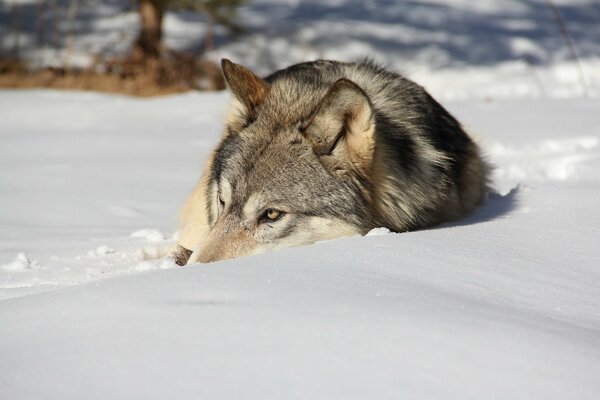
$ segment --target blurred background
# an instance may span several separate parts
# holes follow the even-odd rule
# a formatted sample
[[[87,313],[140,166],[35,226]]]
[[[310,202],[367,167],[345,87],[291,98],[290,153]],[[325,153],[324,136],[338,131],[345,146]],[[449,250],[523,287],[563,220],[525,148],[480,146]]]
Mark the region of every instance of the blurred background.
[[[297,62],[321,58],[351,60],[367,56],[390,66],[422,84],[435,95],[443,98],[556,97],[598,97],[600,92],[600,0],[366,0],[131,0],[0,0],[0,87],[45,87],[99,90],[144,96],[193,90],[218,90],[224,87],[217,61],[224,56],[264,74]]]

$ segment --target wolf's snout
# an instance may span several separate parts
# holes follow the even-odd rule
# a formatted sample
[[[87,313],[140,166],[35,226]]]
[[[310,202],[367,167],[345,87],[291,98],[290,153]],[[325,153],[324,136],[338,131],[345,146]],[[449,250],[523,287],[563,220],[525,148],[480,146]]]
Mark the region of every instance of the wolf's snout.
[[[198,251],[193,261],[197,262],[206,263],[224,260],[241,256],[247,254],[252,244],[252,239],[251,232],[241,225],[233,223],[230,220],[217,223],[204,242]]]

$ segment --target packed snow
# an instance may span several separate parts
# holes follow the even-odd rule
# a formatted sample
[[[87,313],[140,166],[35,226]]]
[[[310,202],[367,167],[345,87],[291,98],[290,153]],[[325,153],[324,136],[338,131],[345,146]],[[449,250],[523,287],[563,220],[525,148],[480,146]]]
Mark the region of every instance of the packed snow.
[[[493,181],[496,190],[471,217],[424,231],[396,234],[379,227],[364,237],[343,238],[236,260],[179,267],[163,256],[177,237],[177,210],[199,176],[205,158],[219,140],[227,93],[193,93],[147,100],[90,93],[38,90],[0,91],[0,399],[163,398],[263,399],[267,398],[350,399],[597,399],[600,395],[600,211],[600,32],[597,28],[600,10],[594,0],[554,0],[572,37],[582,69],[575,62],[545,0],[351,1],[253,0],[239,11],[248,33],[232,40],[217,30],[217,48],[209,58],[229,57],[263,74],[297,61],[321,57],[348,60],[367,55],[402,71],[425,86],[467,127],[495,166]],[[65,54],[59,35],[48,37],[43,49],[36,48],[36,3],[32,0],[0,1],[0,44],[9,50],[16,40],[10,22],[14,4],[21,15],[19,43],[22,56],[36,65],[91,65],[95,55],[111,56],[125,53],[137,30],[137,17],[126,1],[80,2],[72,52]],[[166,45],[180,49],[198,49],[206,22],[193,13],[168,12],[166,19]],[[53,13],[62,13],[70,1],[57,0]]]
[[[584,99],[446,102],[447,107],[475,134],[497,168],[493,177],[498,193],[490,196],[474,216],[430,230],[400,234],[377,228],[366,237],[345,238],[247,258],[181,268],[162,258],[175,233],[177,208],[197,178],[204,158],[218,140],[227,94],[189,94],[150,100],[87,93],[48,91],[4,91],[0,93],[0,205],[0,398],[354,398],[499,398],[596,399],[600,391],[600,276],[599,259],[600,127],[598,102]]]

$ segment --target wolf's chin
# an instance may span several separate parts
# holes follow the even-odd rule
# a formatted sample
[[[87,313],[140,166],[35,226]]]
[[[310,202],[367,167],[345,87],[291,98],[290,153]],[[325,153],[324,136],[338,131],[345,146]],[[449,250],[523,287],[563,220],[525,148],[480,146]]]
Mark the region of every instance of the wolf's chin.
[[[314,244],[318,242],[330,240],[341,237],[358,236],[364,234],[363,230],[357,226],[338,219],[333,219],[321,217],[310,217],[303,228],[296,230],[288,236],[276,240],[268,244],[259,245],[250,251],[249,255],[255,255],[271,251]]]
[[[226,252],[222,254],[215,254],[215,257],[210,257],[208,261],[202,261],[203,256],[206,246],[201,246],[195,251],[189,250],[180,245],[170,254],[178,265],[183,265],[196,263],[221,261],[234,258],[257,255],[268,252],[294,247],[304,246],[341,237],[356,236],[364,234],[364,230],[357,226],[338,219],[319,217],[309,217],[303,224],[287,236],[265,243],[256,244],[247,251],[243,253],[232,253]]]

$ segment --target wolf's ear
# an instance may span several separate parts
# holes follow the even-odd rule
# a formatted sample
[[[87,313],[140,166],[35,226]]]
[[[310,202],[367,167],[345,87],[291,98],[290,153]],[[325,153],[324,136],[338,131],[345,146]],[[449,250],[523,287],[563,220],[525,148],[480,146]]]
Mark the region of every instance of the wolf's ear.
[[[268,93],[269,87],[267,83],[262,79],[249,70],[239,65],[234,63],[227,59],[222,59],[221,64],[224,77],[233,95],[241,104],[242,108],[241,113],[247,117],[251,117],[255,109],[264,99]]]
[[[344,162],[348,161],[356,168],[363,170],[369,166],[373,158],[375,145],[375,124],[372,106],[370,100],[361,88],[351,81],[346,79],[339,79],[331,88],[320,103],[310,121],[304,129],[305,136],[312,142],[315,153],[319,156],[327,156],[338,165],[340,161]]]

